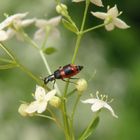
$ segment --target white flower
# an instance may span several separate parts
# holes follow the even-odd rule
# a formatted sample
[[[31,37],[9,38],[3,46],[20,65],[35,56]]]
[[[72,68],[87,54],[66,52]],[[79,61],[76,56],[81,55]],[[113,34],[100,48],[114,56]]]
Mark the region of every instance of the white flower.
[[[108,7],[107,13],[101,12],[91,12],[92,14],[93,15],[97,17],[98,18],[103,19],[105,24],[106,24],[105,26],[106,30],[110,31],[114,29],[115,27],[115,26],[119,28],[124,29],[129,28],[129,27],[125,22],[118,18],[119,14],[120,16],[122,12],[118,12],[117,6],[115,5],[114,7],[109,9]]]
[[[116,117],[117,119],[118,117],[114,112],[114,111],[111,106],[107,103],[107,99],[108,97],[104,95],[101,95],[101,99],[99,99],[98,93],[99,93],[97,90],[96,94],[97,98],[92,98],[82,101],[84,103],[92,104],[91,109],[93,112],[96,112],[103,108],[105,108],[109,110],[111,112],[112,116]],[[105,102],[104,100],[105,98]]]
[[[55,36],[58,37],[60,35],[59,30],[55,27],[60,23],[61,19],[61,16],[56,16],[58,17],[51,18],[50,20],[38,19],[36,20],[36,24],[35,24],[37,28],[38,26],[38,30],[35,32],[34,39],[39,39],[37,40],[44,39],[45,38],[47,33],[49,32],[51,35],[51,36]]]
[[[45,111],[47,107],[48,101],[49,101],[55,96],[56,92],[56,91],[55,89],[50,91],[46,94],[45,89],[39,86],[36,86],[35,97],[35,101],[31,102],[31,104],[27,107],[26,112],[29,113],[35,113],[33,112],[41,113]]]
[[[19,36],[17,32],[15,31],[18,29],[22,27],[23,27],[23,28],[28,26],[32,24],[33,22],[34,24],[35,19],[24,19],[24,20],[22,19],[26,17],[24,16],[27,16],[28,13],[27,12],[25,13],[20,13],[13,15],[12,15],[8,17],[2,22],[0,24],[0,41],[3,41],[9,39],[15,35],[18,37]],[[1,37],[2,33],[3,35],[5,36]]]
[[[0,41],[4,41],[8,39],[8,37],[7,33],[3,30],[1,30],[0,33]]]
[[[1,30],[9,26],[17,21],[18,21],[25,17],[28,13],[27,12],[25,13],[20,13],[7,17],[4,21],[0,23],[0,30]]]
[[[90,0],[90,2],[98,6],[103,7],[102,1],[100,0]],[[79,2],[84,1],[86,0],[73,0],[73,2]]]

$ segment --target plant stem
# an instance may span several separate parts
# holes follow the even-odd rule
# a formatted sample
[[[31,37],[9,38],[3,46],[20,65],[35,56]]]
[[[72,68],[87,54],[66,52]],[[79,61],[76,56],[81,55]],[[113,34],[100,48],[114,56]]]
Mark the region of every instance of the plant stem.
[[[18,67],[28,75],[40,85],[42,86],[43,84],[42,80],[37,77],[29,70],[24,66],[21,64],[17,62]],[[46,86],[45,88],[48,90],[51,90]]]
[[[102,27],[106,25],[106,24],[103,23],[103,24],[98,25],[94,27],[84,30],[83,33],[84,34],[91,31]]]
[[[92,127],[93,127],[93,123],[95,123],[96,120],[99,116],[99,112],[101,111],[97,111],[95,115],[91,121],[86,129],[82,134],[82,136],[77,140],[85,140],[85,136],[89,131],[91,128]],[[94,124],[94,128],[95,129],[98,123],[97,121],[97,124]],[[98,119],[98,121],[99,121],[99,120]],[[93,129],[93,128],[92,128],[92,129]]]
[[[0,42],[0,46],[8,55],[13,61],[16,61],[16,59],[12,53],[5,47],[5,45]]]
[[[78,103],[81,96],[82,95],[78,95],[75,102],[71,116],[71,124],[72,134],[74,138],[74,125],[73,127],[74,121],[74,116],[77,106]]]
[[[54,112],[49,109],[47,109],[51,115],[54,119],[54,120],[59,128],[63,129],[63,128],[60,122],[57,118],[55,114],[53,113]]]
[[[54,121],[56,120],[52,117],[40,114],[35,114],[35,116],[37,116],[49,119]]]
[[[78,95],[75,102],[72,113],[71,118],[71,123],[73,124],[74,115],[76,110],[77,105],[81,96],[82,95]]]
[[[75,63],[76,57],[80,46],[80,42],[82,37],[82,34],[84,27],[87,13],[89,4],[91,2],[86,2],[86,5],[83,18],[82,23],[80,30],[80,31],[77,35],[76,43],[75,48],[71,62],[72,64]],[[74,125],[72,124],[69,125],[68,117],[67,112],[66,102],[64,99],[63,104],[63,107],[64,111],[63,109],[64,113],[63,111],[64,124],[67,130],[66,132],[67,132],[70,137],[71,135],[71,139],[74,139],[73,132],[72,133],[73,129],[70,133],[70,129],[69,127]],[[63,96],[65,100],[65,97],[66,99],[69,83],[69,78],[67,82],[68,83],[66,83]]]
[[[50,76],[52,73],[50,69],[49,65],[46,58],[45,58],[44,54],[42,50],[38,51],[40,52],[40,55],[42,59],[47,70]],[[60,97],[61,94],[59,89],[56,83],[55,82],[55,86],[54,84],[56,91],[57,89],[57,93]]]
[[[49,74],[52,74],[48,63],[46,58],[43,52],[43,50],[46,44],[47,40],[48,39],[45,39],[43,43],[41,48],[39,48],[37,44],[27,35],[29,34],[26,34],[22,29],[20,30],[21,36],[22,34],[25,39],[25,41],[29,43],[30,45],[31,43],[31,47],[32,46],[38,50],[39,50],[39,53],[42,59],[46,69]],[[61,95],[60,91],[56,83],[55,82],[55,87],[57,91],[58,95]],[[49,38],[48,37],[49,29],[48,32],[46,30],[46,38]]]

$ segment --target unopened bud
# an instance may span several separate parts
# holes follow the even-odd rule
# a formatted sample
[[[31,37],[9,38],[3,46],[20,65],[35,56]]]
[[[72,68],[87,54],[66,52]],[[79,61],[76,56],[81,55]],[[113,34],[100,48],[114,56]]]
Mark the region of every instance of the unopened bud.
[[[60,4],[56,6],[56,11],[60,14],[64,16],[67,16],[68,15],[67,6],[64,4]]]
[[[76,89],[80,92],[82,92],[86,90],[87,88],[87,81],[84,79],[79,79],[76,83]]]
[[[60,108],[59,107],[61,104],[61,99],[59,97],[55,96],[49,101],[49,103],[50,105],[56,108]]]
[[[24,117],[28,116],[28,114],[25,110],[27,109],[28,105],[29,104],[21,104],[18,110],[19,114]]]

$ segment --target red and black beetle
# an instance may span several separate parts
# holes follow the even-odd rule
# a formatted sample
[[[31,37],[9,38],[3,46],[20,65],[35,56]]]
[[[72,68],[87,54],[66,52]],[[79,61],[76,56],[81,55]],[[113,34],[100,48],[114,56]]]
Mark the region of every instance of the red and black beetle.
[[[62,67],[61,67],[55,71],[54,72],[54,73],[48,76],[43,79],[44,83],[45,84],[46,84],[51,81],[54,81],[54,84],[56,79],[60,79],[64,81],[66,81],[63,79],[67,78],[71,78],[72,79],[71,77],[75,75],[80,72],[83,68],[83,66],[78,66],[73,64],[70,64],[66,65]]]

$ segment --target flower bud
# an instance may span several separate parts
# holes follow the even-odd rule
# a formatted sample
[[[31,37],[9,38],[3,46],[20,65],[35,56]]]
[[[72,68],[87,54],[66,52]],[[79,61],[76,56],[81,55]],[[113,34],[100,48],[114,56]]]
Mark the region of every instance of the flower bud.
[[[49,103],[50,105],[56,108],[60,108],[59,107],[61,104],[61,99],[59,97],[55,96],[49,101]]]
[[[67,16],[68,15],[67,6],[64,4],[60,4],[56,6],[56,11],[60,14],[64,16]]]
[[[79,79],[76,83],[76,89],[80,92],[82,92],[86,90],[87,88],[87,81],[84,79]]]
[[[18,110],[19,114],[24,117],[28,116],[28,114],[25,110],[27,109],[28,105],[29,104],[21,104]]]

